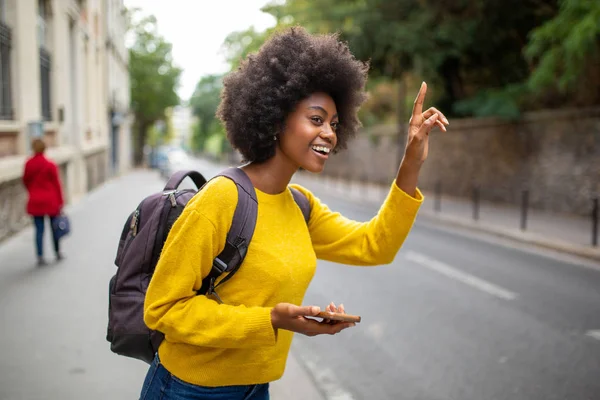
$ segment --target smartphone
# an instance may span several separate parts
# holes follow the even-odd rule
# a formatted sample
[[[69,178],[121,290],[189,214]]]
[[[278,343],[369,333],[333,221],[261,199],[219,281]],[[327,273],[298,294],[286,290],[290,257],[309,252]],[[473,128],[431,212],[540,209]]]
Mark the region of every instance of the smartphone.
[[[357,323],[361,322],[361,318],[362,317],[348,314],[337,313],[331,312],[323,311],[316,315],[316,317],[337,321],[348,322],[352,322]]]

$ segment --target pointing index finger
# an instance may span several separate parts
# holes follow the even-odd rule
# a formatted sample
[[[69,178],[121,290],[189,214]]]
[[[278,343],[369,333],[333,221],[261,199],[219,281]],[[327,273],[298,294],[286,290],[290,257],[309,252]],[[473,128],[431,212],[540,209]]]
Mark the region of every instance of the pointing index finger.
[[[412,116],[415,118],[422,115],[423,105],[427,89],[427,84],[423,81],[419,91],[414,103]]]

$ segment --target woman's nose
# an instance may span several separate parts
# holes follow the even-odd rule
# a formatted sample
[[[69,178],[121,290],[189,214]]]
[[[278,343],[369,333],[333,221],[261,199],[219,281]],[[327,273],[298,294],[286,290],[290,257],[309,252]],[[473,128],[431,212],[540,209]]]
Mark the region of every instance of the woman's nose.
[[[322,129],[321,134],[320,136],[324,139],[328,141],[333,144],[335,144],[336,137],[336,133],[335,132],[331,126],[327,125]]]

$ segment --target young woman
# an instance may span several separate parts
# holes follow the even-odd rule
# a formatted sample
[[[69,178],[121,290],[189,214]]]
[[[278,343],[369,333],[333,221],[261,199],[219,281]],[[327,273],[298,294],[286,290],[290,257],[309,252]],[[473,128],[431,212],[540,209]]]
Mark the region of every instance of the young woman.
[[[427,85],[422,86],[415,104],[404,158],[388,195],[376,217],[365,223],[350,220],[331,210],[305,188],[293,185],[310,199],[311,213],[307,224],[289,189],[291,177],[300,168],[316,173],[321,172],[330,154],[344,148],[360,126],[356,112],[365,98],[364,88],[368,67],[353,57],[348,48],[333,35],[313,36],[298,27],[273,36],[255,55],[249,56],[239,69],[226,77],[218,115],[225,124],[229,141],[249,162],[243,168],[255,187],[258,200],[258,213],[255,231],[244,262],[235,277],[219,288],[220,303],[209,297],[196,295],[215,258],[223,248],[237,202],[237,190],[234,182],[222,177],[214,179],[190,201],[170,232],[147,292],[145,303],[145,322],[150,328],[164,333],[165,337],[142,387],[141,399],[268,399],[268,383],[282,377],[294,331],[309,336],[338,333],[354,324],[319,322],[311,318],[320,311],[319,307],[301,305],[319,259],[354,265],[378,265],[392,262],[412,226],[423,198],[416,186],[420,168],[427,155],[429,131],[437,124],[443,131],[448,120],[434,108],[421,111]],[[326,310],[344,312],[343,307],[331,303]]]
[[[32,143],[32,148],[35,154],[25,163],[23,178],[23,182],[28,192],[27,213],[33,217],[35,228],[35,240],[38,260],[37,262],[39,266],[45,265],[43,246],[43,241],[45,221],[47,216],[50,221],[50,227],[52,227],[55,217],[59,215],[63,206],[62,186],[60,180],[57,166],[51,161],[44,156],[46,145],[42,139],[35,139]],[[63,257],[60,251],[59,239],[53,229],[51,229],[55,254],[57,260],[61,260]]]

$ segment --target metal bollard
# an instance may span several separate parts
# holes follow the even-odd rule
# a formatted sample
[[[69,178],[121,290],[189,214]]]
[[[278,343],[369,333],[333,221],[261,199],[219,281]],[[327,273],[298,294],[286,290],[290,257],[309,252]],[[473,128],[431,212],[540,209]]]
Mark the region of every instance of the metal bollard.
[[[480,191],[478,187],[474,187],[473,190],[473,219],[476,221],[480,220],[479,219],[480,199]]]
[[[521,207],[521,230],[524,231],[526,230],[527,226],[528,207],[529,201],[529,191],[527,190],[523,190],[522,192]]]
[[[438,181],[435,186],[435,196],[434,209],[437,213],[441,211],[441,204],[442,186],[441,181]]]
[[[598,244],[599,227],[600,211],[599,198],[593,198],[592,216],[592,246],[597,248]]]

